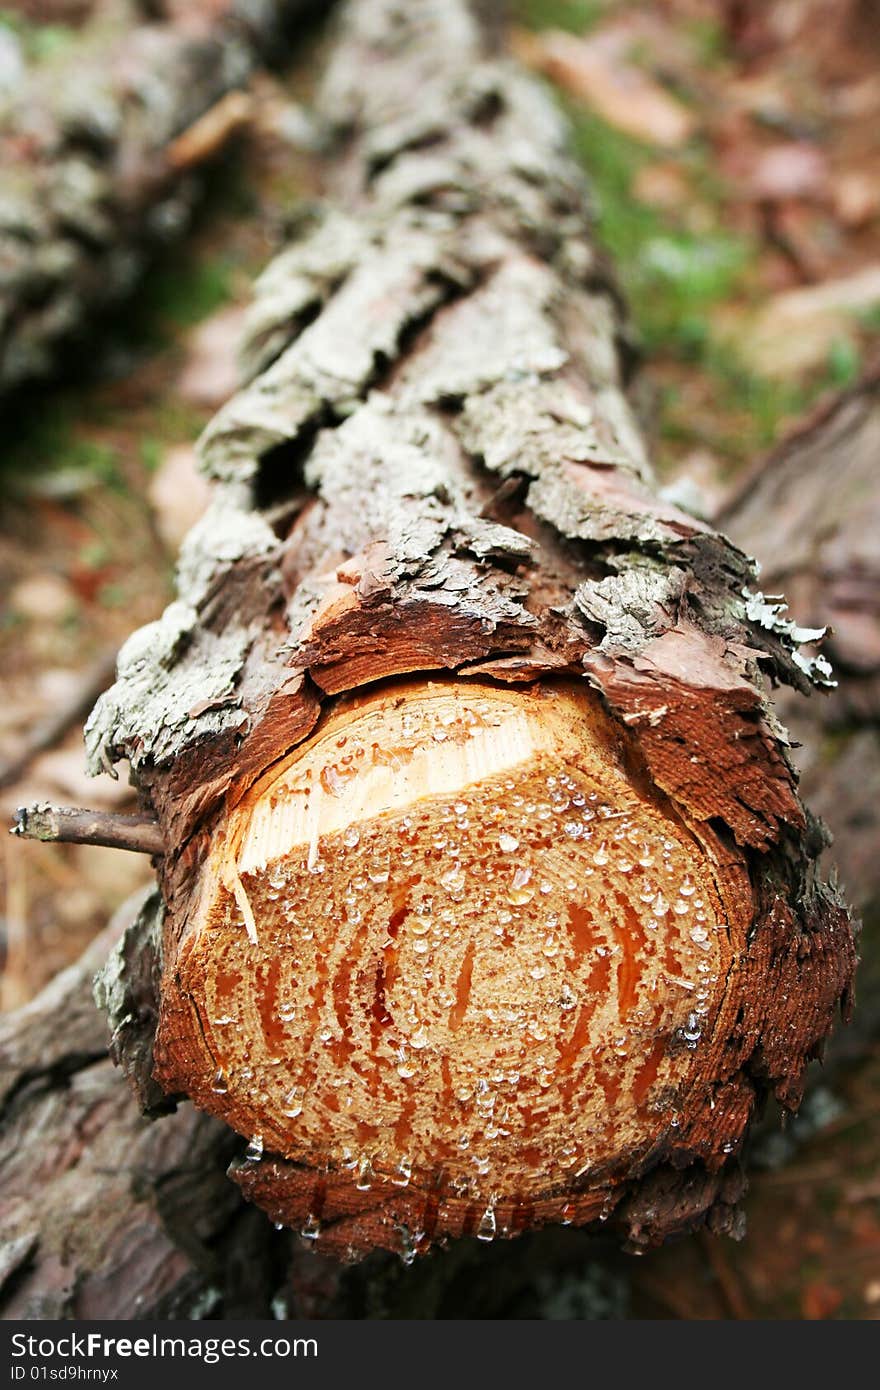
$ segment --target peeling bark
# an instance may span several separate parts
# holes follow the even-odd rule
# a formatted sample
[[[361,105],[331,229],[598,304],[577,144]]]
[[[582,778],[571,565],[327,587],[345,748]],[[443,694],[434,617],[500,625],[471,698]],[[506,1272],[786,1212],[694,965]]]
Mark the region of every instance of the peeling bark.
[[[737,1153],[751,1118],[769,1093],[796,1107],[805,1071],[849,997],[854,958],[852,925],[837,894],[814,876],[817,837],[801,803],[784,733],[768,703],[771,685],[826,683],[826,665],[798,651],[808,637],[756,591],[754,566],[727,538],[659,498],[625,392],[625,325],[612,281],[589,241],[585,189],[565,150],[565,128],[543,90],[498,56],[466,3],[364,1],[349,8],[320,102],[338,137],[327,175],[329,205],[259,282],[247,352],[253,378],[216,416],[200,443],[205,467],[217,481],[214,505],[183,545],[176,603],[122,649],[117,683],[98,703],[86,731],[93,771],[129,759],[147,813],[156,816],[167,851],[159,869],[165,908],[154,1076],[247,1133],[264,1078],[212,1085],[218,1058],[205,1024],[204,994],[253,923],[231,914],[212,938],[203,909],[216,855],[235,866],[231,816],[265,775],[344,706],[338,697],[395,676],[439,673],[513,691],[572,678],[614,730],[615,755],[669,823],[691,837],[714,877],[721,971],[701,1009],[693,1054],[677,1036],[656,1039],[676,1055],[675,1085],[644,1122],[641,1141],[603,1169],[559,1173],[528,1203],[449,1191],[444,1172],[359,1187],[329,1128],[324,1156],[304,1151],[293,1124],[271,1154],[256,1147],[234,1172],[243,1189],[273,1215],[351,1259],[382,1246],[409,1256],[492,1217],[485,1237],[543,1223],[611,1219],[631,1242],[648,1243],[699,1224],[736,1230]],[[335,918],[321,917],[330,949]]]
[[[264,53],[280,46],[285,26],[312,8],[310,0],[198,2],[152,14],[129,0],[113,0],[72,34],[57,52],[35,66],[0,104],[0,394],[54,371],[61,353],[95,316],[128,295],[151,253],[178,234],[186,224],[199,192],[196,170],[241,122],[240,90]]]

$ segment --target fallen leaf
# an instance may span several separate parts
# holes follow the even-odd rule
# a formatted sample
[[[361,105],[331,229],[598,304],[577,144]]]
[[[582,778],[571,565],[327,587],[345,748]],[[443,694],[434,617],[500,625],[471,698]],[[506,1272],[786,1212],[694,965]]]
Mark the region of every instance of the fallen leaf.
[[[752,159],[750,172],[747,176],[747,191],[750,196],[761,201],[781,201],[791,199],[819,199],[826,193],[828,182],[828,165],[824,154],[812,143],[805,141],[782,143],[757,151]]]
[[[536,34],[517,34],[514,43],[519,56],[531,66],[544,73],[578,100],[591,107],[610,124],[639,140],[669,148],[681,147],[695,131],[695,119],[689,110],[646,72],[627,59],[619,41],[610,42],[601,35],[586,40],[555,29]]]
[[[802,1292],[801,1303],[802,1315],[807,1320],[820,1320],[832,1317],[839,1307],[843,1300],[843,1293],[828,1282],[815,1281],[806,1285]]]
[[[748,325],[739,325],[736,334],[739,351],[752,370],[776,378],[791,376],[824,364],[835,342],[855,341],[855,316],[880,304],[880,264],[873,264],[850,276],[774,296]]]
[[[865,226],[874,220],[880,212],[880,178],[876,178],[858,170],[852,170],[841,173],[833,182],[832,199],[835,213],[844,226],[855,229]]]

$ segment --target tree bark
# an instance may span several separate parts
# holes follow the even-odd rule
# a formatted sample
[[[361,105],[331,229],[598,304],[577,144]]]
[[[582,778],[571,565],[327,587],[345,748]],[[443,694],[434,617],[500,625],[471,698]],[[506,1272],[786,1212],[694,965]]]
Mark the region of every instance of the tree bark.
[[[839,873],[850,900],[864,921],[865,941],[854,1027],[834,1040],[837,1055],[860,1048],[880,1027],[880,962],[875,946],[880,922],[880,861],[877,854],[880,808],[880,485],[876,469],[880,444],[880,371],[875,365],[854,388],[827,401],[744,479],[719,516],[717,524],[762,563],[762,582],[768,590],[785,593],[797,614],[811,626],[829,626],[826,648],[838,684],[822,700],[802,701],[784,694],[780,712],[796,741],[795,758],[801,774],[803,794],[833,833],[833,843],[827,857]]]
[[[5,1318],[60,1318],[191,1317],[222,1308],[226,1317],[266,1315],[277,1257],[272,1251],[272,1228],[255,1213],[248,1214],[223,1174],[235,1145],[225,1127],[189,1107],[153,1126],[144,1120],[107,1054],[107,1022],[94,1006],[91,980],[125,925],[139,921],[141,930],[158,909],[154,893],[147,902],[123,907],[79,963],[59,975],[32,1003],[0,1021],[0,1222],[0,1313]]]
[[[798,651],[807,637],[753,589],[754,568],[732,542],[659,498],[625,394],[625,325],[610,277],[590,242],[584,187],[565,151],[565,130],[543,89],[495,54],[492,35],[461,0],[364,0],[349,8],[321,100],[339,135],[325,212],[260,278],[248,346],[252,380],[210,424],[200,447],[217,496],[182,550],[176,603],[122,649],[117,683],[99,702],[86,731],[94,771],[126,758],[167,852],[157,864],[164,902],[157,997],[138,1028],[116,1022],[114,1049],[151,1106],[157,1090],[186,1095],[251,1141],[232,1173],[247,1196],[323,1250],[354,1260],[379,1247],[411,1259],[452,1235],[502,1236],[553,1223],[613,1227],[637,1245],[698,1225],[737,1231],[738,1153],[751,1118],[769,1093],[791,1107],[849,989],[855,959],[851,923],[837,894],[814,875],[821,839],[801,804],[784,734],[767,703],[770,684],[825,682],[827,665]],[[142,980],[144,943],[128,949],[116,978]]]
[[[313,8],[312,0],[199,2],[172,7],[147,24],[142,5],[115,0],[81,26],[58,53],[35,65],[0,109],[0,394],[54,371],[59,357],[96,314],[121,300],[131,289],[150,255],[185,227],[199,188],[194,172],[242,122],[245,98],[240,89],[264,54],[278,48],[285,26]]]

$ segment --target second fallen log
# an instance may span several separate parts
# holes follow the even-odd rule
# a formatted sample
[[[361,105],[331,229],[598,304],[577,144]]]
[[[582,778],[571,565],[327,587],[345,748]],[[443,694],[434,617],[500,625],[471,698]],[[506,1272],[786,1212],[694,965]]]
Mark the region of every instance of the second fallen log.
[[[800,802],[783,735],[766,702],[771,681],[825,680],[823,664],[800,656],[801,632],[752,589],[753,567],[732,543],[658,497],[625,396],[618,300],[588,240],[581,181],[564,153],[564,130],[542,90],[491,54],[489,39],[464,3],[352,6],[324,90],[323,109],[340,127],[332,208],[269,268],[259,288],[248,355],[254,379],[218,415],[203,439],[204,463],[219,481],[214,505],[183,546],[177,603],[122,650],[118,683],[98,704],[87,734],[94,769],[128,758],[165,852],[159,868],[165,903],[155,1074],[163,1086],[222,1117],[251,1141],[234,1177],[273,1218],[352,1258],[382,1246],[410,1257],[449,1234],[506,1235],[536,1224],[611,1219],[632,1242],[652,1242],[693,1224],[736,1230],[737,1154],[752,1115],[769,1093],[795,1107],[805,1071],[849,993],[854,960],[852,926],[839,898],[813,875],[820,841]]]

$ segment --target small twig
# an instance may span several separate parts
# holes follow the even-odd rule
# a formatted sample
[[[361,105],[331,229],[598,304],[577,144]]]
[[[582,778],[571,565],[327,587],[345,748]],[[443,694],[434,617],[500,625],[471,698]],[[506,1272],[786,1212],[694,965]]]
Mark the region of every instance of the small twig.
[[[146,815],[126,815],[97,810],[57,807],[44,802],[34,806],[21,808],[16,812],[10,833],[35,840],[89,844],[121,849],[152,855],[164,855],[165,847],[160,827],[157,821]]]
[[[77,683],[70,697],[49,715],[25,733],[18,751],[13,757],[0,761],[0,789],[15,782],[38,754],[54,746],[77,719],[88,713],[98,697],[114,679],[116,660],[116,649],[103,653]]]
[[[27,909],[28,905],[26,856],[10,853],[12,846],[7,844],[5,872],[5,900],[4,911],[6,930],[6,956],[0,982],[0,1006],[5,1011],[14,1009],[25,1003],[28,997]]]
[[[167,146],[165,152],[167,166],[177,174],[204,163],[218,153],[234,134],[241,130],[252,118],[254,106],[253,98],[249,93],[236,89],[227,93]]]

